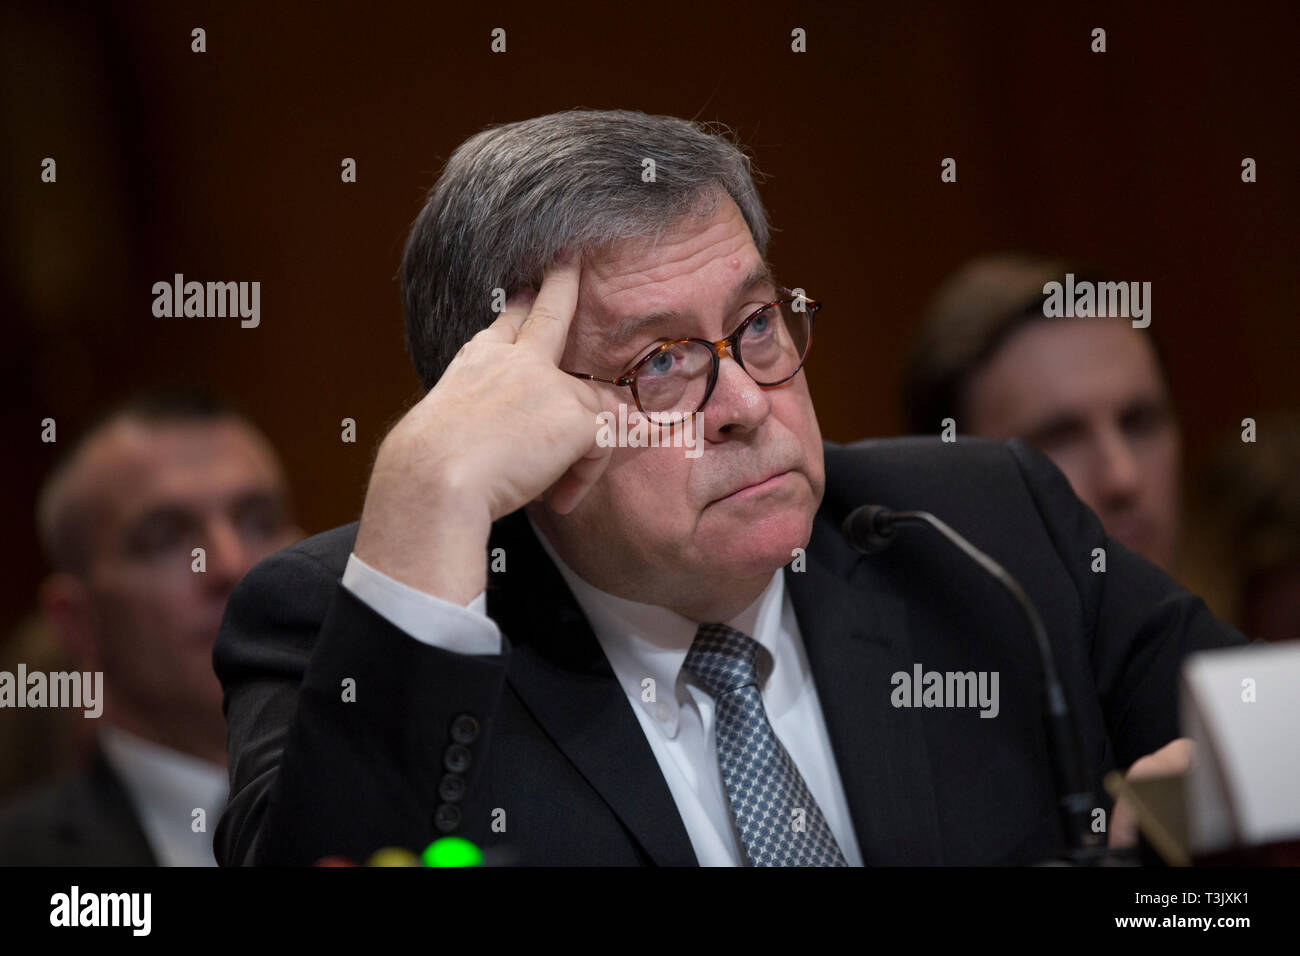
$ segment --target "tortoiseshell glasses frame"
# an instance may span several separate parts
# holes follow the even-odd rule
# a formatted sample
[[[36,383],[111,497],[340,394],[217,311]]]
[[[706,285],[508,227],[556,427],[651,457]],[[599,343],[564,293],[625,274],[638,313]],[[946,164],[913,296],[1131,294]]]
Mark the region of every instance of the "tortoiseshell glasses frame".
[[[776,387],[792,379],[805,363],[810,350],[814,317],[823,304],[783,286],[777,286],[782,297],[762,306],[745,318],[731,335],[716,341],[694,338],[677,339],[659,344],[637,360],[618,376],[612,379],[579,372],[567,372],[577,378],[631,389],[637,408],[653,420],[655,414],[643,408],[637,386],[637,376],[647,364],[665,351],[687,343],[703,346],[709,350],[711,361],[708,381],[701,401],[694,411],[701,411],[713,392],[717,382],[722,354],[728,351],[740,366],[761,387]],[[801,302],[803,307],[793,310],[807,315],[807,336],[797,363],[793,370],[777,380],[761,381],[745,367],[741,345],[742,338],[753,322],[771,309]]]

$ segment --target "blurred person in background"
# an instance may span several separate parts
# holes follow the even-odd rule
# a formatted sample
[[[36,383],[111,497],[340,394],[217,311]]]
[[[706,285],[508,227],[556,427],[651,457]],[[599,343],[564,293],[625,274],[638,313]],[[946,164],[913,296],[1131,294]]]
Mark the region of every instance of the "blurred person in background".
[[[1076,282],[1116,280],[1083,263],[1007,252],[973,259],[942,283],[929,305],[905,365],[903,391],[905,425],[911,434],[934,434],[952,417],[957,433],[1001,439],[1020,437],[1041,450],[1064,472],[1076,494],[1099,516],[1108,534],[1167,571],[1173,567],[1180,520],[1182,443],[1163,357],[1150,328],[1134,328],[1128,318],[1057,318],[1044,316],[1044,285],[1073,273]]]
[[[64,707],[7,708],[0,712],[0,807],[12,795],[38,782],[81,766],[93,754],[95,721],[84,719],[84,710]],[[18,664],[24,664],[28,672],[56,673],[69,671],[73,666],[44,616],[32,610],[0,642],[0,673],[18,674]]]
[[[1300,639],[1300,413],[1287,411],[1257,417],[1254,442],[1242,440],[1242,428],[1238,426],[1220,440],[1192,481],[1189,505],[1187,580],[1221,619],[1232,622],[1249,637],[1275,641]]]
[[[275,451],[255,426],[226,403],[199,393],[154,392],[131,399],[104,414],[61,459],[43,485],[36,510],[41,541],[53,570],[40,587],[39,605],[52,633],[75,670],[102,673],[102,714],[95,722],[93,751],[87,767],[18,796],[0,812],[0,865],[214,865],[210,836],[228,793],[222,692],[210,660],[226,601],[235,584],[258,561],[302,537],[291,518],[287,484]]]

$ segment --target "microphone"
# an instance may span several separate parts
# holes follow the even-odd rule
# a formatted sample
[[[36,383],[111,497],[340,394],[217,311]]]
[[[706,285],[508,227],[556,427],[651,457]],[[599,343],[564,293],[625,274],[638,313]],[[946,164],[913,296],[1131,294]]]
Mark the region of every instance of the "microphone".
[[[871,554],[881,551],[893,541],[894,531],[890,510],[880,505],[864,505],[852,511],[843,522],[842,533],[849,543],[863,553]]]
[[[893,542],[897,526],[922,525],[930,526],[998,582],[1014,599],[1033,636],[1042,669],[1045,694],[1043,706],[1049,752],[1069,857],[1076,863],[1094,863],[1106,854],[1102,835],[1092,832],[1090,816],[1097,804],[1090,780],[1090,770],[1083,756],[1080,732],[1059,677],[1050,643],[1040,615],[1020,583],[1001,565],[933,514],[923,511],[895,511],[880,505],[863,505],[850,512],[842,524],[842,533],[851,545],[865,554],[877,553]]]

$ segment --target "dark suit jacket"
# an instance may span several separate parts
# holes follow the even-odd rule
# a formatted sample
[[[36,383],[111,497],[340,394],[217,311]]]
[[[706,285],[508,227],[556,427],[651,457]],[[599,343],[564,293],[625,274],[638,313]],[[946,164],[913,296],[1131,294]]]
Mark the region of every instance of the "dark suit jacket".
[[[1098,779],[1175,738],[1178,664],[1192,650],[1245,642],[1240,634],[1213,618],[1200,600],[1110,538],[1049,460],[1023,444],[909,439],[826,446],[827,489],[806,553],[806,571],[784,570],[861,851],[869,864],[969,864],[1035,862],[1063,851],[1040,707],[1042,681],[1032,639],[1011,600],[996,584],[929,529],[907,530],[888,550],[867,557],[856,553],[840,536],[843,515],[862,502],[934,512],[1006,566],[1023,583],[1047,623],[1061,676],[1078,714],[1086,757]],[[232,594],[213,658],[225,692],[233,796],[215,834],[219,863],[307,864],[335,853],[361,862],[381,846],[420,849],[445,832],[463,836],[503,861],[524,864],[696,864],[689,838],[644,734],[582,612],[520,512],[495,523],[489,547],[506,549],[507,571],[489,574],[488,609],[505,638],[500,656],[464,656],[423,644],[390,624],[339,584],[357,526],[342,527],[304,541],[255,567]],[[982,719],[976,709],[904,709],[891,705],[891,674],[923,670],[999,672],[1000,714]],[[1096,546],[1106,549],[1106,573],[1091,571]],[[343,701],[343,681],[355,680],[355,702]]]
[[[68,774],[15,799],[0,811],[0,865],[33,866],[153,866],[157,864],[129,795],[101,751],[97,747],[87,769]]]

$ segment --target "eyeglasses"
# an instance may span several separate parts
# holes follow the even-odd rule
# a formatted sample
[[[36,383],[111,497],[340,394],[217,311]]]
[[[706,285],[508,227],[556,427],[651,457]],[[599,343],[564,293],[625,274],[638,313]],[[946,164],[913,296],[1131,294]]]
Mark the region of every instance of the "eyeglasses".
[[[813,317],[822,304],[782,286],[777,289],[784,296],[752,312],[729,337],[715,342],[692,337],[659,344],[613,380],[584,373],[568,372],[578,378],[631,389],[637,408],[651,420],[669,420],[701,411],[716,386],[722,354],[727,351],[760,387],[777,387],[795,376],[806,360],[810,344]]]

